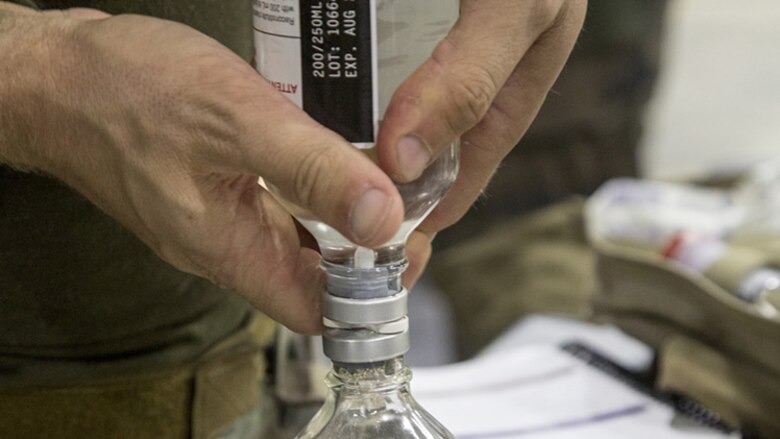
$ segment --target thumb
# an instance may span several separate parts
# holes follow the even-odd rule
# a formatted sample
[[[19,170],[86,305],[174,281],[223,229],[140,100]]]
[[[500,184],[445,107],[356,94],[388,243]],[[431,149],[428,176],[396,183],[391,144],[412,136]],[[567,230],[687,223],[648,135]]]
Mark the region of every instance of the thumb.
[[[111,15],[102,11],[96,9],[79,7],[73,7],[75,8],[70,8],[63,11],[64,14],[72,18],[82,20],[95,20],[107,18],[111,17]]]
[[[524,55],[554,19],[558,10],[553,1],[548,8],[537,2],[461,0],[461,16],[446,38],[438,45],[429,59],[424,63],[396,90],[385,116],[379,138],[379,154],[381,166],[397,181],[406,182],[416,179],[438,154],[464,133],[479,123],[491,107],[496,97]]]
[[[41,11],[47,15],[54,15],[58,14],[72,19],[86,21],[103,19],[111,17],[111,15],[97,9],[81,7],[76,7],[60,10],[54,10],[56,9]]]
[[[243,160],[258,174],[294,206],[287,206],[301,219],[319,219],[336,229],[353,242],[374,248],[386,242],[397,232],[403,218],[403,203],[392,181],[368,156],[338,135],[320,125],[280,94],[267,83],[263,82],[259,90],[266,98],[253,100],[257,105],[245,113],[255,121],[247,137]]]

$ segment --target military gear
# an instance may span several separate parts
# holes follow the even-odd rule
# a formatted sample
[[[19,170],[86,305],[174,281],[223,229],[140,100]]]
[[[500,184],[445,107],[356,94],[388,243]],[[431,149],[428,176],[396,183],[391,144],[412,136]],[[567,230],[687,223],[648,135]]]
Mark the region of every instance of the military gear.
[[[431,270],[438,284],[452,299],[456,323],[456,339],[461,357],[470,357],[509,327],[521,316],[536,313],[560,314],[585,319],[589,317],[595,281],[593,274],[594,254],[587,242],[582,215],[583,201],[578,197],[558,205],[524,216],[507,221],[472,239],[443,251],[432,260]]]
[[[768,438],[780,435],[780,423],[774,414],[780,409],[780,317],[764,315],[756,304],[739,299],[734,292],[746,274],[761,267],[772,266],[771,259],[756,249],[736,247],[723,259],[708,269],[703,277],[664,261],[657,253],[601,240],[595,244],[599,285],[595,299],[595,313],[599,321],[613,323],[632,335],[648,343],[659,351],[659,387],[691,396],[718,412],[726,421],[749,430],[757,430]]]
[[[743,242],[731,246],[726,254],[703,274],[696,274],[664,259],[658,248],[645,245],[630,245],[625,241],[588,241],[585,235],[581,200],[571,200],[501,224],[489,232],[446,250],[432,263],[433,272],[439,284],[453,299],[458,343],[463,355],[469,357],[524,315],[535,313],[559,314],[600,323],[613,324],[656,349],[658,353],[658,374],[656,383],[659,388],[689,396],[715,411],[729,424],[770,437],[780,436],[780,423],[775,415],[780,408],[780,314],[768,314],[755,304],[741,299],[733,291],[747,275],[760,267],[780,268],[780,237],[765,237],[758,246]]]
[[[90,365],[83,366],[84,378],[72,384],[18,388],[0,391],[0,438],[54,437],[66,439],[90,437],[101,438],[127,437],[148,438],[229,438],[234,439],[270,437],[274,420],[272,403],[265,379],[265,351],[273,339],[276,325],[264,316],[257,315],[243,324],[237,331],[188,364],[151,370],[130,371],[110,377],[85,381],[90,375]]]

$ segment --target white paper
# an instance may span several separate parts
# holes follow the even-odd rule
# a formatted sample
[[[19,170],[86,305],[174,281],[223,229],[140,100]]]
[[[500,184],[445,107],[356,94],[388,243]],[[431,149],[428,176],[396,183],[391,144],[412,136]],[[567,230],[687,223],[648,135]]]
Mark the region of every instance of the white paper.
[[[505,351],[527,345],[543,344],[561,346],[571,343],[578,343],[586,345],[616,364],[633,372],[641,373],[650,367],[655,357],[654,351],[646,344],[624,333],[615,326],[596,324],[559,316],[535,314],[525,317],[516,323],[478,354],[481,356],[501,354]]]
[[[673,409],[642,393],[637,391],[551,345],[529,345],[474,359],[470,361],[441,367],[416,369],[411,391],[424,407],[453,432],[458,439],[567,438],[587,439],[592,438],[720,438],[729,436],[719,432],[695,427],[688,428],[673,426],[672,421],[676,416]]]

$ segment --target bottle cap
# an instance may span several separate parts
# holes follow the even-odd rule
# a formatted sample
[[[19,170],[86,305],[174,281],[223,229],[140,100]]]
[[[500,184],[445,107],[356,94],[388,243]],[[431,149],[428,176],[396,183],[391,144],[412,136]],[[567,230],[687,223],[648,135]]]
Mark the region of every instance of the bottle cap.
[[[407,315],[408,307],[408,293],[404,287],[401,292],[391,296],[371,299],[353,299],[335,296],[325,292],[323,296],[323,316],[329,320],[351,324],[374,324],[395,321]]]
[[[382,334],[366,329],[332,329],[326,329],[323,339],[324,352],[332,361],[340,363],[369,363],[387,360],[405,354],[409,349],[409,335],[408,331],[392,334]]]

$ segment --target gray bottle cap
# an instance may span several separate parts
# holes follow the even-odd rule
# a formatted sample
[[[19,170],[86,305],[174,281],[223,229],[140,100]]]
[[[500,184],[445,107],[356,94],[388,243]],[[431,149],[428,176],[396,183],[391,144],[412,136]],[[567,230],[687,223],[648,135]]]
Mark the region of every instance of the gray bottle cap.
[[[359,330],[327,329],[324,334],[323,341],[325,355],[335,362],[344,363],[369,363],[387,360],[405,354],[409,349],[409,335],[408,331],[395,334],[379,334],[375,332],[363,329]]]
[[[408,292],[404,288],[400,293],[386,297],[371,299],[352,299],[334,296],[325,292],[323,299],[323,316],[332,321],[354,324],[374,324],[395,321],[407,315],[408,307]]]

